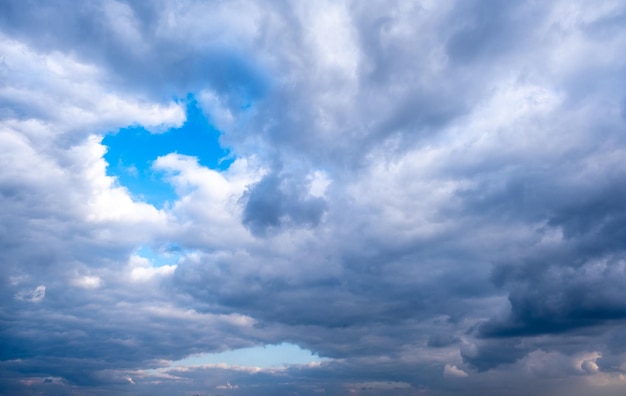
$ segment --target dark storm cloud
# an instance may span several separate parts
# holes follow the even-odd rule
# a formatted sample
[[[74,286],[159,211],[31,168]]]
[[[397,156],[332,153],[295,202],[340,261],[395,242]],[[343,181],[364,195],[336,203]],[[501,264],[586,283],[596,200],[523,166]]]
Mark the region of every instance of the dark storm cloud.
[[[540,249],[521,263],[497,266],[494,275],[497,282],[510,286],[511,319],[505,323],[490,323],[483,326],[482,333],[486,336],[499,336],[567,332],[578,328],[602,324],[607,321],[620,321],[626,317],[623,288],[624,283],[623,264],[626,253],[622,247],[624,223],[623,208],[607,214],[614,194],[608,194],[607,199],[595,203],[605,209],[591,211],[605,212],[591,220],[583,209],[569,218],[563,230],[564,244],[553,250]]]
[[[384,250],[373,241],[367,246],[360,243],[354,249],[374,251],[347,254],[333,251],[347,248],[336,242],[324,240],[321,232],[315,236],[321,240],[308,240],[297,248],[300,252],[289,257],[270,256],[261,249],[247,251],[254,257],[266,257],[260,262],[236,255],[229,259],[208,257],[181,265],[175,273],[174,281],[178,289],[194,296],[197,311],[206,311],[241,312],[258,320],[257,326],[267,335],[287,337],[289,341],[310,349],[322,355],[337,358],[397,353],[404,347],[397,342],[410,334],[414,342],[440,348],[455,345],[463,331],[463,319],[490,308],[464,299],[488,297],[495,291],[481,275],[468,274],[469,261],[466,268],[448,268],[445,274],[430,273],[434,265],[446,269],[446,263],[423,257],[409,251],[398,253],[388,248]],[[353,228],[346,234],[357,240],[366,237]],[[448,333],[445,338],[430,337],[431,331]],[[279,270],[269,271],[269,263]],[[258,265],[266,268],[259,271]],[[434,320],[437,315],[445,316]]]
[[[526,355],[530,350],[516,339],[509,339],[505,341],[495,342],[483,342],[466,347],[461,347],[461,355],[465,362],[480,371],[483,371],[495,368],[504,364],[510,364],[514,363]]]
[[[242,198],[245,203],[245,209],[243,215],[243,222],[255,235],[262,235],[269,231],[278,230],[284,225],[291,223],[296,225],[315,226],[319,223],[324,212],[326,204],[323,198],[310,196],[306,190],[307,186],[297,180],[292,176],[285,176],[272,173],[263,177],[263,179],[249,188]]]
[[[512,310],[510,323],[488,324],[483,328],[483,335],[513,335],[561,332],[623,318],[624,308],[621,287],[624,281],[622,270],[624,251],[622,242],[625,223],[622,186],[625,174],[620,170],[612,169],[601,175],[577,174],[580,165],[572,165],[573,169],[568,165],[562,166],[564,172],[573,174],[568,183],[556,179],[549,184],[552,175],[534,175],[534,180],[525,182],[525,186],[504,190],[505,198],[490,198],[485,205],[477,203],[480,211],[488,213],[506,212],[508,217],[516,211],[517,216],[527,215],[532,222],[543,218],[546,224],[537,229],[538,241],[528,246],[523,254],[514,260],[508,259],[494,266],[493,279],[496,284],[511,291],[509,298]],[[556,238],[553,243],[545,243],[540,240],[551,236]],[[494,207],[495,202],[503,203]]]
[[[436,348],[446,347],[459,342],[460,341],[459,337],[453,335],[447,334],[432,334],[428,339],[427,346],[431,347]]]

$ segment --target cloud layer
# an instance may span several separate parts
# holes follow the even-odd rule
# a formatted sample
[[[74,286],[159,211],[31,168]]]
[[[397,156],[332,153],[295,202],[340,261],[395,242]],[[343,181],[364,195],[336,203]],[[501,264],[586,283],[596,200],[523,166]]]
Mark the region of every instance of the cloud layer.
[[[626,315],[626,165],[626,27],[626,5],[618,1],[529,1],[309,2],[105,1],[83,4],[60,0],[45,3],[4,1],[0,5],[0,307],[0,394],[214,394],[523,395],[532,394],[621,395],[626,387],[626,353],[623,331]],[[169,184],[177,197],[155,206],[123,182],[103,155],[120,130],[184,136],[191,102],[200,109],[223,148],[205,151],[230,154],[226,166],[206,167],[221,158],[200,158],[175,149],[149,160],[139,177]],[[274,367],[220,363],[174,363],[190,356],[281,343],[294,344],[324,359]]]

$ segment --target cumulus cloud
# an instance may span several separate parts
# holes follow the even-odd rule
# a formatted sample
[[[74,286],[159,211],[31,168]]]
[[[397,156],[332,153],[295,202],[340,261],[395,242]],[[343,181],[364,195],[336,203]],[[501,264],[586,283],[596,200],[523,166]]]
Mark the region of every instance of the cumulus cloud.
[[[452,364],[445,364],[443,373],[445,377],[460,378],[467,377],[468,375],[465,371]]]

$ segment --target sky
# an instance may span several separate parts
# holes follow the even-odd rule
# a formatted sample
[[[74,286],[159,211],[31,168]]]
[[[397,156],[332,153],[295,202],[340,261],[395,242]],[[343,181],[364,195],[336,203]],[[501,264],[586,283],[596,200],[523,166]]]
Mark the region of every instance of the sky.
[[[626,4],[623,0],[207,1],[142,1],[0,0],[0,395],[221,395],[427,395],[432,396],[625,395],[626,389]]]

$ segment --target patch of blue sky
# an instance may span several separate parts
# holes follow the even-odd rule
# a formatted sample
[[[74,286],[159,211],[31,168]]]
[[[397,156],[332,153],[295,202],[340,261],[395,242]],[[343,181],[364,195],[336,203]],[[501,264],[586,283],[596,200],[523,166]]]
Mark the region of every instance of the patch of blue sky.
[[[145,245],[141,246],[136,252],[137,255],[142,257],[148,259],[153,267],[160,267],[168,265],[176,265],[186,252],[178,244],[168,244],[156,250],[149,246]]]
[[[240,366],[266,368],[273,368],[284,367],[290,365],[301,365],[308,364],[312,362],[320,362],[326,359],[320,357],[305,349],[300,348],[298,345],[287,343],[283,343],[276,345],[269,345],[231,350],[219,353],[210,353],[198,355],[194,355],[178,361],[172,362],[172,366],[194,366],[210,364],[218,364],[223,363],[232,366]]]
[[[160,156],[175,153],[197,157],[200,165],[219,170],[226,170],[234,160],[229,151],[221,146],[219,141],[220,133],[212,124],[202,111],[193,95],[189,95],[185,100],[186,104],[186,122],[179,128],[172,128],[163,133],[153,134],[140,126],[133,126],[122,128],[115,133],[108,134],[103,138],[102,142],[108,149],[104,157],[108,164],[107,175],[117,177],[119,184],[126,187],[134,198],[151,204],[161,209],[167,202],[171,202],[177,198],[174,188],[164,180],[161,173],[152,169],[152,163]]]

